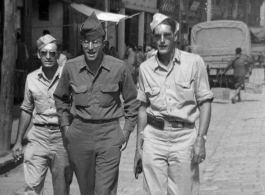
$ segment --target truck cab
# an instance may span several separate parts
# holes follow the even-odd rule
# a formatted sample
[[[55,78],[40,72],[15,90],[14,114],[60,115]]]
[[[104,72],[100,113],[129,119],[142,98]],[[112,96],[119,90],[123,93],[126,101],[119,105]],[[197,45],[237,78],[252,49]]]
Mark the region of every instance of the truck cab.
[[[225,20],[219,20],[213,21],[200,23],[196,25],[192,28],[191,35],[191,47],[192,53],[196,53],[200,55],[204,60],[206,65],[210,83],[211,86],[216,85],[216,82],[220,82],[217,78],[217,76],[227,65],[235,55],[235,49],[239,47],[242,49],[242,54],[250,57],[251,53],[251,41],[250,32],[248,26],[244,23],[239,21]],[[233,85],[233,68],[226,72],[226,83]],[[249,66],[250,65],[246,66],[247,72],[249,71]],[[250,74],[247,73],[247,77]]]

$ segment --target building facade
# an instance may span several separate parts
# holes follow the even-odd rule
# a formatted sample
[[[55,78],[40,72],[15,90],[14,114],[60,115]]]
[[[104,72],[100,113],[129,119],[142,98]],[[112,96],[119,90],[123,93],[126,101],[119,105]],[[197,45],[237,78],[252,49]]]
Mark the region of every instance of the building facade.
[[[32,61],[30,69],[36,69],[38,61],[36,55],[35,43],[38,37],[42,35],[43,30],[49,30],[52,36],[63,42],[63,52],[70,58],[77,56],[81,53],[81,47],[79,33],[80,24],[86,20],[87,16],[73,9],[69,3],[81,3],[86,6],[108,12],[122,14],[130,16],[135,14],[139,14],[131,18],[121,21],[118,24],[110,22],[104,22],[103,24],[106,28],[107,35],[106,38],[112,46],[116,48],[119,58],[123,59],[126,47],[131,43],[137,46],[144,46],[152,44],[152,37],[150,27],[150,23],[154,14],[160,12],[175,18],[180,24],[180,28],[178,40],[181,45],[189,44],[189,35],[192,27],[196,24],[207,20],[207,4],[210,0],[74,0],[70,1],[52,0],[17,0],[17,29],[22,35],[22,39],[26,44],[31,55]],[[211,0],[212,7],[211,14],[212,20],[241,20],[251,27],[264,27],[264,16],[260,16],[260,11],[263,4],[263,0]],[[0,15],[4,15],[2,9]],[[261,20],[263,17],[263,23]]]

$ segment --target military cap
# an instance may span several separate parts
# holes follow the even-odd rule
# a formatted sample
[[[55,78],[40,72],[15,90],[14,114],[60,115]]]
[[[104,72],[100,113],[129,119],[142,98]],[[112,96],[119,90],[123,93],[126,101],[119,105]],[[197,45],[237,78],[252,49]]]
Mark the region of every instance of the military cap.
[[[106,34],[105,33],[105,32],[100,21],[98,19],[94,11],[81,26],[80,28],[80,32],[81,36],[85,37],[87,40],[91,40],[92,41],[98,39]]]
[[[40,50],[48,44],[56,40],[55,38],[48,34],[46,35],[45,35],[41,37],[37,40],[37,46],[38,50]]]
[[[169,17],[160,13],[156,13],[155,15],[154,13],[153,20],[150,24],[150,25],[152,32],[155,28],[157,26],[163,21],[168,18],[169,18]],[[179,25],[177,21],[176,23],[176,27],[175,34],[179,29]]]

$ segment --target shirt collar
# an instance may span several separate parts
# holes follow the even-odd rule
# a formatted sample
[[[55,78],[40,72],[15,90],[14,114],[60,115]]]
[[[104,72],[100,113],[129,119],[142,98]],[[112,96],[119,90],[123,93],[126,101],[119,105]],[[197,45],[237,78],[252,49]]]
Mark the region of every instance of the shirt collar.
[[[62,67],[58,65],[58,68],[54,76],[54,77],[58,76],[59,79],[61,76],[62,71]],[[39,79],[45,76],[44,75],[44,74],[42,66],[38,69],[37,75],[39,76]]]
[[[175,48],[174,55],[170,63],[173,63],[174,66],[175,63],[180,64],[181,58],[181,51],[179,49]],[[155,58],[157,63],[156,64],[155,62],[153,67],[155,71],[160,65],[161,68],[160,62],[158,58],[158,52],[156,52]]]
[[[108,57],[104,54],[103,53],[103,57],[100,67],[103,67],[107,69],[108,70],[110,70],[110,66],[108,62]],[[85,55],[83,55],[82,63],[81,63],[79,67],[80,71],[79,69],[80,73],[83,69],[87,68],[87,65],[85,59]]]

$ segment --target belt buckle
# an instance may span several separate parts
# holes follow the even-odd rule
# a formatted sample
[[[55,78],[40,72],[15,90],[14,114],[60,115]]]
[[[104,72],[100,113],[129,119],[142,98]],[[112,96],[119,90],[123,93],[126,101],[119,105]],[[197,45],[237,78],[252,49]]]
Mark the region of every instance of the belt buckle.
[[[184,122],[176,121],[177,122],[173,123],[172,127],[177,128],[184,128],[185,127],[185,123]]]
[[[157,118],[153,116],[149,115],[148,116],[148,123],[153,126],[160,130],[163,130],[165,125],[165,120],[164,122],[163,118]]]
[[[165,120],[162,118],[156,118],[158,122],[157,121],[158,125],[157,123],[157,128],[161,130],[164,130],[165,124]]]

